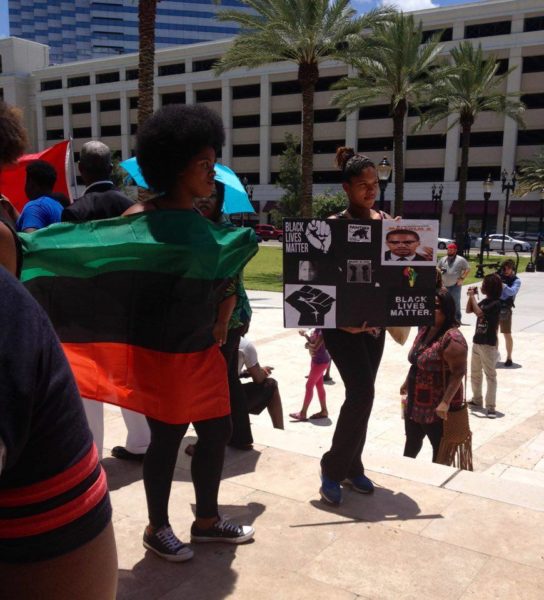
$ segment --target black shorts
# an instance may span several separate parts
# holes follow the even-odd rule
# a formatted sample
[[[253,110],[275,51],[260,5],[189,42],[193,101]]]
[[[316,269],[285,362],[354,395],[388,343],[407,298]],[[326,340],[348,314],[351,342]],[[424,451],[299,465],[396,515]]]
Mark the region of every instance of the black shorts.
[[[269,405],[278,386],[277,380],[269,377],[264,382],[260,383],[250,382],[243,384],[243,386],[248,412],[251,414],[259,415]]]

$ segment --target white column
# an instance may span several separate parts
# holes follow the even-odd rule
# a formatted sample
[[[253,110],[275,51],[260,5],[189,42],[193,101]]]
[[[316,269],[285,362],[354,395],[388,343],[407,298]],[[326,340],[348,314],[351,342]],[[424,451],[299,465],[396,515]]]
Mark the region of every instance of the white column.
[[[99,134],[98,111],[98,103],[97,99],[96,94],[92,94],[90,99],[91,107],[91,137],[94,139],[99,139]]]
[[[44,149],[45,145],[45,140],[44,115],[44,111],[42,103],[40,99],[36,95],[36,118],[37,146],[37,150],[40,151]]]
[[[465,25],[464,20],[460,19],[462,20],[456,20],[453,25],[452,40],[462,40],[464,37],[464,27]]]
[[[71,134],[70,127],[70,115],[69,110],[70,108],[68,99],[65,95],[62,99],[63,113],[63,136],[65,140],[69,138]]]
[[[270,183],[270,124],[271,120],[270,111],[271,100],[270,95],[271,91],[269,78],[268,74],[262,74],[260,82],[260,163],[259,184],[264,185]]]
[[[120,94],[120,116],[121,124],[120,122],[121,130],[121,152],[123,160],[130,158],[130,132],[129,115],[127,91],[123,90]]]
[[[354,111],[347,115],[346,122],[345,143],[346,147],[352,147],[357,153],[358,141],[358,111]]]
[[[185,87],[185,104],[190,105],[194,104],[194,93],[193,84],[191,83],[187,83]]]
[[[230,166],[232,162],[232,97],[230,81],[228,78],[221,81],[222,87],[222,100],[221,105],[222,113],[222,117],[225,133],[225,144],[222,151],[222,163]]]
[[[444,170],[444,182],[453,182],[457,181],[457,174],[459,163],[459,145],[460,127],[458,123],[448,131],[446,137],[445,159]],[[448,117],[447,122],[447,127],[449,128],[458,116],[456,113]]]

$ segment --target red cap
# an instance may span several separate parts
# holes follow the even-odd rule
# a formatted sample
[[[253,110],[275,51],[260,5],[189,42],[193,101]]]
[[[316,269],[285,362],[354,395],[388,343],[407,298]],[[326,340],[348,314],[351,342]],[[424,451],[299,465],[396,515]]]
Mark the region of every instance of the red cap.
[[[447,249],[453,249],[457,250],[457,245],[454,243],[450,243],[447,247]]]

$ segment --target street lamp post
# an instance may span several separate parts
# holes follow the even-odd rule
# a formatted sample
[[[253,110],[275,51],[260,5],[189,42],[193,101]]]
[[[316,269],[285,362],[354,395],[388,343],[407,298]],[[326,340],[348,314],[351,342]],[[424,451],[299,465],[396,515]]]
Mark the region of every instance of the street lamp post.
[[[542,238],[543,240],[542,231],[543,227],[544,207],[544,188],[540,193],[540,206],[539,217],[538,234],[536,246],[534,256],[534,263],[533,260],[533,254],[531,255],[531,259],[527,265],[526,270],[528,272],[534,272],[537,270],[537,266],[540,260],[540,255],[542,247]]]
[[[508,179],[508,174],[504,169],[501,176],[502,180],[502,193],[506,192],[506,200],[503,219],[503,225],[502,238],[501,249],[500,254],[505,255],[505,247],[506,225],[508,216],[510,193],[514,191],[516,184],[516,176],[515,169],[511,174],[509,182]]]
[[[244,176],[241,181],[250,201],[251,202],[253,198],[253,196],[254,186],[249,184],[249,179],[245,176]],[[242,219],[241,225],[244,226],[244,213],[242,213]]]
[[[380,210],[384,212],[385,192],[392,169],[392,167],[385,155],[382,160],[377,167],[377,173],[379,182],[380,194]]]
[[[439,229],[440,227],[439,203],[441,202],[443,190],[443,186],[441,183],[438,187],[435,183],[433,183],[432,190],[432,194],[433,210],[434,218],[439,221]]]
[[[485,240],[487,236],[487,232],[486,230],[487,226],[488,204],[493,186],[493,182],[489,174],[487,178],[483,183],[484,195],[484,209],[481,227],[481,238],[479,262],[475,276],[478,278],[484,278],[483,258],[485,246]]]

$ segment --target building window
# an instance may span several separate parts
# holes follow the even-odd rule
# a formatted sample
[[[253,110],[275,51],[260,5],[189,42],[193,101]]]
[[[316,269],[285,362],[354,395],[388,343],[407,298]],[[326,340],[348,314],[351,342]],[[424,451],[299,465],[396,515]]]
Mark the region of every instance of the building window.
[[[44,109],[45,115],[46,117],[61,116],[63,115],[63,108],[62,104],[57,104],[59,105],[53,105],[45,106]]]
[[[118,99],[113,99],[101,100],[99,103],[101,112],[117,111],[120,110],[120,99],[116,98]]]
[[[73,137],[76,138],[91,138],[92,136],[92,132],[91,127],[79,127],[77,128],[73,128]]]
[[[260,126],[260,114],[254,115],[245,115],[233,116],[232,121],[232,125],[233,129],[242,128],[252,128]]]
[[[2,57],[0,54],[0,75],[3,71]]]
[[[525,73],[541,72],[544,71],[544,55],[539,55],[537,56],[532,56],[524,57],[523,60],[522,72]]]
[[[111,136],[120,136],[121,134],[121,126],[119,125],[109,125],[105,126],[101,126],[101,135],[102,137]]]
[[[407,150],[442,149],[446,147],[446,135],[434,134],[429,135],[417,135],[407,136],[406,147]]]
[[[171,93],[161,94],[161,102],[163,106],[170,104],[185,104],[186,97],[185,92],[175,92]]]
[[[256,157],[260,155],[260,144],[240,144],[232,146],[232,157]]]
[[[213,102],[217,101],[220,102],[222,97],[221,88],[212,88],[214,89],[195,90],[195,98],[197,103],[204,102]]]
[[[439,181],[443,181],[444,177],[444,168],[413,168],[411,169],[405,169],[404,176],[405,182],[422,182]]]
[[[336,153],[337,148],[345,145],[345,138],[340,140],[322,140],[314,141],[313,148],[314,154],[332,154]]]
[[[496,62],[497,66],[498,64],[495,74],[496,76],[501,75],[507,72],[509,66],[509,62],[507,58],[502,58],[504,59],[497,59]]]
[[[533,94],[526,94],[521,97],[521,101],[525,104],[528,109],[539,109],[544,108],[544,93],[535,93]]]
[[[271,126],[282,125],[301,125],[301,111],[291,111],[289,112],[273,113],[271,117]]]
[[[524,32],[530,32],[535,31],[544,30],[544,15],[540,16],[532,17],[526,17],[524,20]]]
[[[468,166],[468,181],[482,181],[486,179],[490,175],[492,180],[499,181],[501,176],[501,166],[484,166],[472,167]],[[457,180],[459,180],[460,169],[459,167],[457,174]]]
[[[83,75],[85,76],[69,77],[67,80],[67,87],[78,87],[83,86],[90,85],[90,76],[88,75]]]
[[[78,114],[86,114],[91,113],[91,103],[89,102],[78,102],[80,103],[75,103],[71,104],[71,112],[73,115]]]
[[[281,95],[296,94],[300,93],[300,88],[299,84],[297,80],[290,80],[292,81],[272,82],[271,87],[271,96]]]
[[[193,61],[192,68],[193,72],[198,72],[211,70],[215,64],[220,59],[216,58],[200,60]]]
[[[277,143],[272,143],[271,146],[271,156],[278,156],[282,154],[285,151],[286,147],[285,143],[281,142]]]
[[[334,76],[320,77],[317,82],[315,86],[315,91],[318,92],[325,91],[329,91],[332,85],[336,83],[342,79],[346,75],[337,75],[339,76]]]
[[[364,107],[359,110],[359,120],[383,119],[391,117],[389,105],[376,105]]]
[[[316,184],[336,184],[341,182],[341,176],[342,174],[340,170],[335,170],[331,171],[314,171],[312,175],[313,183]]]
[[[185,63],[174,63],[176,64],[159,65],[158,70],[158,76],[165,76],[176,75],[185,73]]]
[[[127,69],[126,72],[126,80],[137,80],[139,76],[139,72],[138,69]]]
[[[469,25],[465,26],[465,38],[476,38],[503,35],[507,35],[511,33],[511,21],[498,21],[500,22],[484,23]]]
[[[503,142],[503,131],[492,131],[490,132],[471,132],[470,139],[470,147],[487,147],[502,146]],[[459,142],[460,148],[462,144],[462,138],[460,135]]]
[[[383,151],[393,148],[393,137],[379,137],[377,138],[360,138],[358,141],[358,152]]]
[[[232,87],[232,99],[234,100],[239,99],[256,98],[260,97],[260,84],[253,84],[249,85],[236,86]]]
[[[64,139],[64,130],[62,129],[55,129],[51,130],[47,130],[46,133],[46,140],[59,140]]]
[[[259,173],[241,173],[240,175],[240,179],[246,178],[248,183],[250,184],[257,185],[259,184]]]
[[[114,71],[116,72],[111,72],[96,74],[96,83],[98,84],[102,84],[116,82],[120,80],[119,73],[119,72]]]
[[[544,145],[544,129],[535,129],[531,130],[518,130],[518,134],[517,145]]]
[[[137,109],[138,107],[138,97],[134,96],[129,98],[129,108],[132,109]]]
[[[137,134],[137,131],[138,127],[136,123],[131,123],[130,126],[130,134],[133,135]]]
[[[339,109],[330,108],[332,109],[316,109],[314,112],[314,123],[335,122],[339,120],[338,118],[340,113]],[[340,120],[345,120],[345,117]]]
[[[62,80],[60,79],[54,79],[56,80],[52,80],[42,81],[40,83],[40,87],[41,91],[47,91],[51,90],[62,89]]]
[[[441,32],[440,41],[443,42],[452,41],[453,37],[453,27],[448,28],[427,30],[422,32],[422,43],[429,41],[432,36]]]

